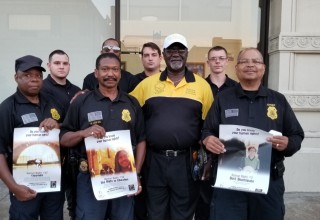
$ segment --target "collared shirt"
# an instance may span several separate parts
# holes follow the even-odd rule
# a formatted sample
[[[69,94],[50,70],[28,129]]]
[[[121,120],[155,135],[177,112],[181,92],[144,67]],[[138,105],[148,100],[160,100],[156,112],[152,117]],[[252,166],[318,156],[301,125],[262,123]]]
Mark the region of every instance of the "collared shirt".
[[[226,76],[226,81],[225,79],[224,85],[223,83],[220,87],[216,87],[218,86],[212,82],[210,78],[210,74],[206,79],[206,80],[210,85],[213,95],[215,96],[220,92],[228,88],[235,86],[238,82],[237,82],[234,80],[228,77],[228,75],[224,75]]]
[[[102,95],[98,89],[98,88],[78,97],[70,106],[65,119],[61,127],[60,136],[61,138],[67,131],[76,131],[83,130],[95,124],[102,126],[107,131],[126,130],[130,130],[132,144],[134,148],[138,142],[145,140],[143,111],[135,98],[125,93],[120,91],[116,99],[112,101],[108,98]],[[80,149],[85,149],[84,140],[80,144]]]
[[[135,75],[134,76],[137,82],[138,83],[139,83],[143,80],[148,77],[145,73],[144,71]]]
[[[13,134],[14,128],[27,127],[38,127],[43,120],[47,118],[52,118],[59,121],[61,117],[61,112],[54,102],[44,93],[40,93],[39,98],[39,105],[32,103],[17,89],[16,93],[15,93],[2,102],[0,106],[0,119],[1,123],[0,138],[0,154],[8,155],[8,166],[11,167],[12,154],[13,142]]]
[[[74,96],[80,89],[79,87],[73,84],[68,80],[67,80],[65,85],[61,85],[57,83],[56,82],[51,76],[50,73],[44,81],[43,80],[43,85],[42,90],[43,92],[48,94],[60,107],[63,110],[62,115],[62,122],[68,109],[71,100]]]
[[[143,108],[146,124],[146,132],[148,147],[156,149],[184,149],[189,148],[193,145],[197,144],[200,139],[200,132],[203,121],[213,101],[213,96],[209,85],[205,80],[186,69],[184,77],[176,87],[168,77],[167,70],[149,77],[140,82],[131,94],[136,97]]]
[[[128,93],[132,91],[138,83],[138,82],[134,76],[130,73],[124,70],[121,70],[121,78],[119,82],[118,86],[121,90],[122,91]],[[83,90],[87,89],[91,91],[98,87],[98,81],[95,77],[94,72],[89,74],[84,78],[83,85]]]
[[[276,130],[289,138],[289,141],[287,149],[283,151],[279,151],[272,149],[272,163],[277,162],[284,159],[285,156],[291,156],[300,149],[302,141],[304,137],[304,132],[293,111],[286,99],[284,95],[280,93],[267,88],[263,86],[260,87],[255,97],[249,97],[239,83],[236,86],[223,91],[216,97],[215,101],[210,110],[204,123],[202,138],[203,139],[210,135],[213,135],[219,138],[219,124],[230,124],[254,127],[268,132],[271,130]]]

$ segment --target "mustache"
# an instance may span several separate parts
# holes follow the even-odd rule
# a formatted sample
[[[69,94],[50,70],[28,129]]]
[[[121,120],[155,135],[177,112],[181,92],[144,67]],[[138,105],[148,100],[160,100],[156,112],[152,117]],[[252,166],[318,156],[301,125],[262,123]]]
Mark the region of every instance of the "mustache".
[[[107,77],[102,79],[104,80],[102,81],[116,81],[118,80],[114,77]]]

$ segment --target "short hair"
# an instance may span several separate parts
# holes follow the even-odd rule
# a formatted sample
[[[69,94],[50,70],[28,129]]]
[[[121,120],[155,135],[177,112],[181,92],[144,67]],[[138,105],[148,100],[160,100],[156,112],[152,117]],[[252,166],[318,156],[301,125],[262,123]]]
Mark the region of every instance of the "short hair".
[[[57,54],[62,55],[66,55],[68,58],[69,60],[69,57],[67,53],[62,50],[58,49],[53,51],[49,54],[49,59],[48,57],[49,62],[50,62],[53,56],[53,55]]]
[[[251,149],[255,149],[253,150],[257,151],[256,147],[252,146],[249,146],[248,149],[249,152]]]
[[[210,54],[212,51],[218,51],[223,50],[226,54],[227,58],[228,57],[228,53],[226,49],[224,47],[220,46],[215,46],[211,48],[210,48],[208,52],[208,59]]]
[[[243,53],[250,50],[254,50],[257,51],[260,56],[260,57],[262,60],[263,63],[264,61],[264,59],[262,54],[257,48],[253,47],[249,47],[242,49],[238,54],[237,60],[238,62],[240,58]]]
[[[100,61],[105,58],[108,58],[115,59],[119,62],[119,66],[121,66],[121,61],[119,57],[113,53],[104,53],[102,54],[101,54],[97,57],[96,62],[96,69],[98,69],[100,65]]]
[[[141,55],[143,55],[143,52],[144,48],[148,47],[154,49],[152,50],[156,50],[160,57],[161,55],[161,50],[158,45],[153,42],[148,42],[144,44],[143,45],[141,51]]]
[[[121,48],[121,42],[118,40],[114,38],[109,38],[105,40],[102,44],[102,49],[103,47],[104,46],[106,41],[116,41],[118,43],[118,47]]]

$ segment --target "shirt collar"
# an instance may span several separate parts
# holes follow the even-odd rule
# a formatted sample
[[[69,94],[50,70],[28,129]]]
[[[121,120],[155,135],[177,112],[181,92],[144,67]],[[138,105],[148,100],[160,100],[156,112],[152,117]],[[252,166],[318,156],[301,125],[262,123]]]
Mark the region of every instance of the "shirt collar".
[[[59,84],[52,78],[51,74],[48,74],[47,78],[49,81],[50,82],[54,85],[58,86],[69,87],[71,84],[69,80],[67,78],[66,80],[66,84],[64,85]]]
[[[195,82],[195,79],[194,74],[185,67],[185,75],[184,77],[187,83],[194,82]],[[160,81],[165,81],[167,79],[168,75],[167,68],[162,72],[161,72],[160,76],[159,80],[160,78]]]
[[[261,84],[259,87],[258,92],[256,96],[257,97],[261,96],[262,97],[266,97],[268,93],[267,91],[268,91],[266,87],[265,87]],[[242,88],[240,83],[239,82],[236,86],[237,96],[240,97],[247,97],[247,96]]]
[[[124,92],[119,89],[119,85],[117,88],[118,90],[118,94],[116,98],[111,102],[114,102],[125,101],[124,94]],[[96,89],[95,87],[94,94],[97,99],[97,100],[101,100],[105,99],[110,100],[110,99],[102,95],[100,91],[99,90],[98,86]]]

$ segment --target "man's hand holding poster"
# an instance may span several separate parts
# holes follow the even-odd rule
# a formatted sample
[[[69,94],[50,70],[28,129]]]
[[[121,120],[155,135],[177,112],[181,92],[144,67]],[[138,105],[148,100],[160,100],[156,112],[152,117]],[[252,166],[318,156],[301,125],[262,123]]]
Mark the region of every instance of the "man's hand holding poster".
[[[22,128],[15,128],[14,131],[13,158],[13,177],[18,184],[25,185],[38,192],[38,193],[60,191],[61,179],[61,170],[59,140],[59,129],[54,129],[48,132],[43,131],[36,127],[26,127]]]
[[[267,142],[267,138],[273,136],[269,133],[252,127],[233,125],[220,125],[219,136],[220,139],[224,144],[226,151],[225,153],[219,155],[217,177],[214,187],[230,189],[234,190],[252,192],[266,194],[269,186],[270,168],[272,147],[271,143]]]
[[[91,181],[94,193],[97,200],[102,200],[115,198],[136,193],[138,190],[138,181],[135,166],[134,158],[129,130],[123,130],[119,131],[107,132],[103,139],[99,139],[92,137],[85,138],[85,142],[88,161],[89,171],[91,174]]]

